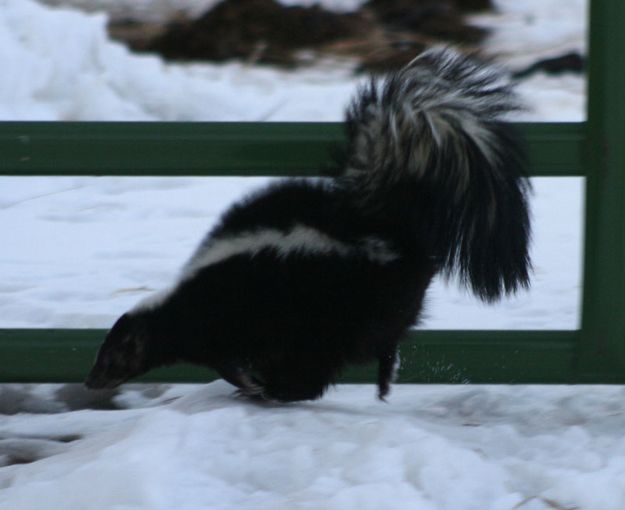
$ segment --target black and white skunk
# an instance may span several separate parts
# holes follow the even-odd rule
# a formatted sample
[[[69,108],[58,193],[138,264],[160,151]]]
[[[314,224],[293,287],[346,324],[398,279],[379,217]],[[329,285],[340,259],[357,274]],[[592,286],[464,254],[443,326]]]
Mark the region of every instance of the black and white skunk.
[[[418,320],[426,289],[435,274],[454,275],[483,301],[491,302],[529,285],[530,262],[528,252],[530,229],[528,206],[529,183],[524,174],[524,158],[518,138],[501,117],[519,107],[516,97],[498,69],[448,49],[434,49],[422,54],[405,68],[383,80],[374,79],[360,90],[346,113],[347,149],[344,162],[332,180],[287,180],[267,187],[231,207],[189,260],[173,288],[125,313],[108,333],[86,382],[89,388],[113,387],[152,368],[184,361],[211,367],[245,394],[284,402],[319,398],[347,364],[378,360],[378,396],[385,398],[396,367],[398,343],[408,328]]]

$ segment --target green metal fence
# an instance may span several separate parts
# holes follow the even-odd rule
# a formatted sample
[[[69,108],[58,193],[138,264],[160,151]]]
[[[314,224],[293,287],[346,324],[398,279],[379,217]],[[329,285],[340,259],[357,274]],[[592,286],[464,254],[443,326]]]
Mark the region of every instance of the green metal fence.
[[[589,103],[587,123],[568,124],[554,123],[519,125],[529,144],[531,172],[534,176],[586,176],[586,196],[584,285],[581,329],[569,331],[413,331],[403,344],[400,382],[547,383],[624,383],[625,379],[625,103],[621,93],[625,90],[625,29],[625,4],[619,0],[593,1],[590,14]],[[88,123],[0,122],[0,175],[267,175],[314,175],[327,162],[331,148],[342,141],[341,125],[320,123]],[[103,337],[104,330],[0,329],[0,382],[54,382],[82,380]],[[198,367],[181,366],[155,371],[142,378],[146,381],[208,381],[215,375]],[[351,382],[375,381],[370,367],[351,370],[344,379]]]

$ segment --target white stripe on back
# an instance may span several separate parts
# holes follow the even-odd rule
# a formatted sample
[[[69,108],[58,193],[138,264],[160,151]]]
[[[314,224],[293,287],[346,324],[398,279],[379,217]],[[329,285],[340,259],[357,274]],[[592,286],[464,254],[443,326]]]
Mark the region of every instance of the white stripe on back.
[[[398,258],[383,240],[371,238],[364,238],[352,245],[333,238],[326,234],[308,226],[299,225],[286,232],[275,229],[266,229],[243,232],[228,238],[219,238],[211,240],[208,245],[200,248],[183,269],[181,279],[186,279],[193,276],[200,269],[223,261],[231,257],[239,255],[246,255],[253,256],[263,250],[268,249],[274,250],[278,257],[283,257],[297,252],[315,254],[335,254],[342,256],[362,254],[372,261],[383,264]]]
[[[239,255],[253,256],[266,249],[273,250],[277,257],[284,257],[296,253],[321,254],[326,255],[335,254],[342,257],[358,255],[364,256],[371,261],[380,264],[385,264],[397,259],[398,255],[391,250],[386,241],[372,237],[362,238],[351,244],[334,239],[326,234],[308,226],[299,225],[286,232],[275,229],[264,229],[242,232],[230,237],[211,239],[201,246],[183,268],[178,281],[180,282],[191,279],[202,269]],[[177,283],[173,287],[153,294],[140,301],[132,310],[136,311],[158,308],[175,290]]]

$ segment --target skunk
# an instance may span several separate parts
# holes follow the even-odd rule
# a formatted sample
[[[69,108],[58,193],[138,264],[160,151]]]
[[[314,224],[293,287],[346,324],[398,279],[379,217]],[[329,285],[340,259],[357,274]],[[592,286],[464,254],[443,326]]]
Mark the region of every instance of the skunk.
[[[525,157],[519,137],[501,118],[521,106],[500,68],[449,49],[430,49],[399,71],[383,79],[373,78],[358,91],[346,114],[347,143],[343,160],[332,179],[290,179],[268,186],[229,208],[184,266],[176,285],[122,315],[108,333],[85,384],[91,388],[112,388],[155,367],[183,361],[211,367],[245,395],[284,402],[319,398],[347,364],[378,361],[378,395],[382,400],[388,394],[398,360],[398,343],[408,328],[418,321],[426,290],[435,274],[453,275],[483,301],[491,302],[529,285],[531,266],[528,250],[530,231],[528,204],[530,186],[524,170]]]

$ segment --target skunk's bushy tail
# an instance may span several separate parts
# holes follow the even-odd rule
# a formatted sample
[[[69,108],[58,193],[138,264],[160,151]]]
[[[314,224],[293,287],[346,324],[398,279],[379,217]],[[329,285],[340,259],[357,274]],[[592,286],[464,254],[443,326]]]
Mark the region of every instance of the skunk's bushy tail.
[[[405,197],[407,188],[418,214],[397,221],[418,222],[414,227],[424,234],[441,271],[446,275],[456,274],[481,300],[492,301],[529,284],[530,262],[528,252],[530,225],[527,198],[530,185],[524,173],[525,159],[521,144],[512,129],[501,119],[506,113],[520,109],[520,104],[501,70],[478,60],[461,55],[450,49],[428,50],[401,70],[382,80],[373,79],[361,89],[347,112],[348,149],[343,181],[355,188],[362,207],[381,213],[400,194]]]

